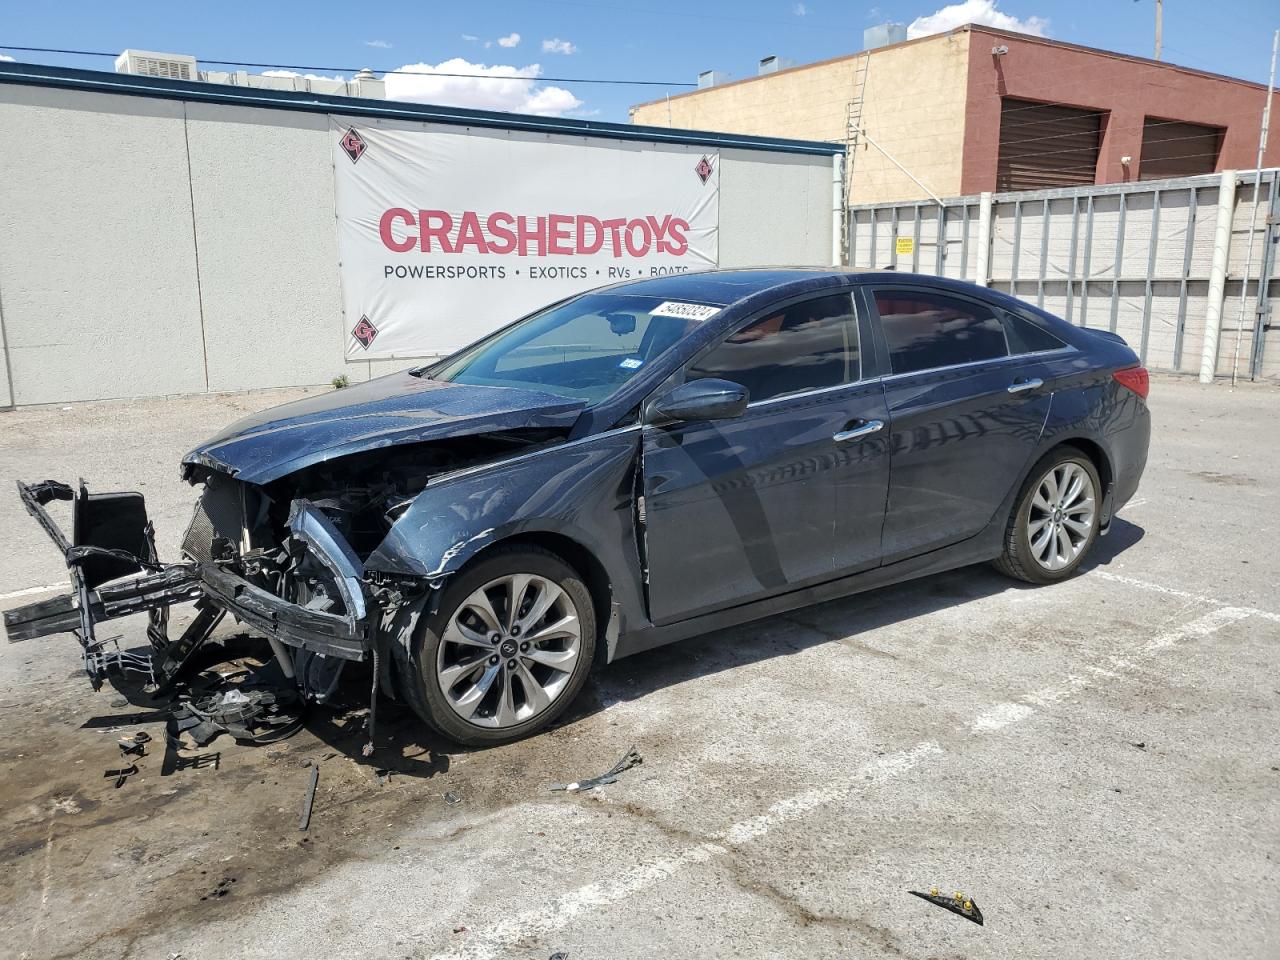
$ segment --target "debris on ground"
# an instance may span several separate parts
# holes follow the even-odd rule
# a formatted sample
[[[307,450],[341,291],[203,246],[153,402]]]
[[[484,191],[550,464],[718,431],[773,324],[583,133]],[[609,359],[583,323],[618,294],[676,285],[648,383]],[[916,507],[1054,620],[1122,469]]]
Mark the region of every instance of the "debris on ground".
[[[979,925],[984,925],[983,916],[975,901],[958,890],[953,896],[942,895],[938,887],[934,887],[927,893],[911,890],[909,893],[965,918]]]
[[[460,925],[453,927],[453,933],[457,934],[462,933],[466,933],[468,929],[465,925]]]
[[[443,795],[443,799],[447,806],[454,806],[461,803],[462,799],[454,793],[450,791],[446,791]]]
[[[123,756],[133,755],[140,757],[146,756],[146,745],[151,739],[150,735],[144,731],[138,731],[133,734],[122,737],[117,742]]]
[[[616,782],[618,775],[627,770],[642,763],[643,759],[634,745],[610,770],[598,776],[593,778],[566,784],[560,783],[552,783],[549,790],[556,791],[574,792],[590,790],[602,785]]]
[[[123,768],[107,770],[104,774],[104,778],[110,779],[115,778],[114,787],[117,789],[123,786],[130,776],[138,775],[139,769],[135,762],[127,767]]]
[[[258,745],[274,743],[292,736],[302,728],[304,704],[295,691],[243,675],[215,676],[190,692],[179,696],[171,709],[167,735],[172,740],[185,735],[197,746],[204,746],[223,733],[230,733],[237,742]]]
[[[553,953],[549,959],[550,960],[568,960],[569,956],[568,952],[558,951],[560,952]]]
[[[303,831],[308,829],[312,813],[319,775],[319,765],[312,765],[309,783],[304,799],[299,825],[299,829]]]

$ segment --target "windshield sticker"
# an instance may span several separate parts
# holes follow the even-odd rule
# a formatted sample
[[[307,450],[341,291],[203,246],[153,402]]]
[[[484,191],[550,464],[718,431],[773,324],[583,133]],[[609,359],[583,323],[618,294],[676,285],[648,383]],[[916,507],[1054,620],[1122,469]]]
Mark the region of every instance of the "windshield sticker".
[[[703,304],[667,301],[660,304],[649,312],[653,316],[666,316],[673,317],[701,322],[709,319],[719,313],[722,308]]]
[[[639,368],[643,365],[644,361],[638,358],[625,358],[619,363],[619,367],[623,369],[634,370]]]

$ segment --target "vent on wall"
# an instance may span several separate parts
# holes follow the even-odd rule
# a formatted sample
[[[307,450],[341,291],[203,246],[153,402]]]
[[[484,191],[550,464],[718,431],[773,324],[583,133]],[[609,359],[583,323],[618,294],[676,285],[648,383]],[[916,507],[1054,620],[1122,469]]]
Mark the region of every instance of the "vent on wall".
[[[135,50],[126,50],[116,58],[115,65],[116,72],[169,79],[190,80],[198,80],[196,60],[194,56]]]

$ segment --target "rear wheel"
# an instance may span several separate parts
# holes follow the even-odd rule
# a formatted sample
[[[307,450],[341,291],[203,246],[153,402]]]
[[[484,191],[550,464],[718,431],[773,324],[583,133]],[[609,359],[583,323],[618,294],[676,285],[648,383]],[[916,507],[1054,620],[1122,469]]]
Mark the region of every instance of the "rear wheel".
[[[515,546],[496,550],[447,585],[436,613],[422,620],[413,642],[404,680],[406,699],[432,727],[456,742],[472,746],[495,745],[520,739],[546,727],[563,712],[582,688],[595,655],[596,627],[592,597],[577,572],[553,554],[535,547]]]
[[[1075,572],[1097,538],[1100,518],[1101,485],[1096,468],[1084,453],[1072,447],[1062,447],[1050,452],[1036,464],[1022,490],[1006,530],[1004,552],[995,565],[1006,575],[1032,583],[1045,584],[1063,580]]]

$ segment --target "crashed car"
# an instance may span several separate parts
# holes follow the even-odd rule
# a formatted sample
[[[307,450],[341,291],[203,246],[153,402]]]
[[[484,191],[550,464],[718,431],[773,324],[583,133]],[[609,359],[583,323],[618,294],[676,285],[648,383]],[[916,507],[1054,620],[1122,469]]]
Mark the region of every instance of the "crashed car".
[[[225,613],[263,635],[285,671],[310,699],[324,699],[347,661],[373,661],[373,688],[404,699],[433,729],[464,745],[498,744],[528,735],[554,721],[580,692],[591,667],[690,636],[886,584],[986,560],[1020,580],[1047,585],[1071,576],[1138,486],[1149,448],[1148,375],[1119,335],[1075,327],[1021,301],[971,284],[897,273],[753,268],[651,278],[587,292],[530,315],[440,362],[278,407],[232,425],[184,457],[181,475],[202,490],[178,563],[160,562],[140,494],[96,494],[51,482],[22,486],[22,497],[68,559],[74,593],[7,615],[11,639],[69,630],[80,638],[92,676],[120,667],[148,670],[154,687],[165,687]],[[96,624],[148,610],[151,655],[116,651],[94,634]],[[167,636],[168,606],[192,600],[198,614],[180,638]],[[53,499],[73,500],[74,536],[66,538],[44,508]]]

